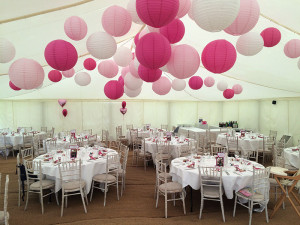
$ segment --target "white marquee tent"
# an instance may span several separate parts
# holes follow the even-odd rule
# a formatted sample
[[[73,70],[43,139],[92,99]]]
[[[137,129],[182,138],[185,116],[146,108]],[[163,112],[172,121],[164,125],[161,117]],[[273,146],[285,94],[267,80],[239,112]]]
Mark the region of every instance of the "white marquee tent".
[[[150,123],[154,126],[165,124],[173,125],[180,124],[195,124],[200,116],[211,125],[217,125],[219,121],[237,120],[241,128],[251,128],[266,134],[270,129],[278,130],[279,134],[293,134],[295,144],[300,137],[300,124],[297,116],[300,109],[300,71],[297,65],[299,59],[293,59],[286,57],[283,51],[284,46],[290,39],[299,39],[300,23],[300,0],[258,0],[262,12],[257,25],[252,30],[259,33],[266,28],[275,27],[281,31],[281,42],[273,48],[265,48],[257,55],[248,57],[238,54],[236,63],[232,69],[222,74],[212,74],[201,65],[196,75],[204,78],[210,75],[214,77],[217,81],[226,80],[230,87],[237,83],[243,86],[243,92],[230,100],[224,99],[222,92],[217,90],[216,84],[213,88],[203,87],[197,91],[190,89],[187,84],[186,90],[179,92],[172,90],[166,96],[159,96],[152,91],[151,84],[144,83],[141,94],[137,97],[132,99],[124,94],[122,98],[115,101],[107,99],[103,90],[108,79],[100,75],[96,69],[90,73],[92,78],[91,84],[85,87],[81,87],[76,84],[73,78],[66,78],[57,83],[53,83],[46,77],[42,88],[27,91],[23,90],[17,92],[10,89],[9,84],[8,70],[11,63],[0,64],[0,127],[32,126],[37,129],[42,126],[52,126],[59,130],[93,128],[97,133],[103,128],[108,128],[112,134],[116,125],[123,124],[133,124],[139,126],[145,123]],[[74,71],[84,71],[83,64],[84,59],[90,57],[86,48],[86,41],[88,36],[97,31],[103,30],[101,23],[101,15],[107,7],[115,4],[126,8],[128,0],[73,0],[65,1],[29,0],[25,1],[11,0],[0,0],[0,36],[9,40],[16,46],[16,59],[24,57],[36,60],[43,66],[46,75],[51,69],[47,64],[44,57],[44,49],[49,42],[56,39],[63,39],[72,43],[77,48],[79,59]],[[229,35],[223,31],[212,33],[203,30],[192,20],[186,15],[182,20],[187,30],[181,43],[192,45],[200,53],[209,42],[218,39],[226,39],[234,45],[238,37]],[[83,40],[76,42],[69,39],[64,32],[64,21],[69,17],[74,15],[82,17],[88,25],[88,34]],[[115,39],[119,45],[125,45],[131,47],[134,37],[143,27],[133,23],[130,32],[124,36]],[[61,113],[62,108],[57,104],[57,99],[67,99],[68,116],[64,118]],[[127,101],[128,112],[124,117],[120,114],[119,109],[123,100]],[[171,81],[175,78],[171,75],[165,74]],[[271,104],[272,100],[278,100],[276,105]]]

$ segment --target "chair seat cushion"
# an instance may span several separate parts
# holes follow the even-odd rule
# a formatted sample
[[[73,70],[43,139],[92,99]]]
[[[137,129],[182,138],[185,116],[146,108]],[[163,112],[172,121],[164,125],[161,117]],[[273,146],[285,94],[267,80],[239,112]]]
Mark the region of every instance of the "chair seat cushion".
[[[172,179],[172,176],[168,173],[162,172],[164,173],[160,173],[159,176],[160,178],[164,178],[165,177],[165,173],[166,175],[167,180]]]
[[[5,220],[4,215],[4,211],[0,211],[0,223],[3,224],[4,224]],[[7,212],[7,216],[9,220],[9,212]]]
[[[121,167],[118,171],[119,176],[122,176],[123,172],[123,169]],[[116,174],[116,170],[115,170],[110,173],[112,174]],[[126,170],[124,170],[125,174],[126,172]]]
[[[93,179],[93,180],[101,183],[105,183],[106,181],[106,174],[98,174],[94,176]],[[107,174],[107,182],[110,183],[116,182],[116,177],[110,174]]]
[[[204,197],[213,198],[219,198],[220,196],[219,186],[203,186],[203,193]],[[223,195],[223,190],[221,187],[221,195]]]
[[[174,193],[183,191],[182,190],[182,185],[180,183],[176,182],[170,182],[162,184],[159,186],[159,190],[163,192],[165,192],[165,190],[169,193]]]
[[[47,189],[51,188],[55,186],[55,181],[51,180],[42,180],[35,182],[31,184],[30,185],[30,190],[36,190],[36,191],[40,190],[40,184],[42,187],[42,189]]]
[[[75,181],[65,182],[63,183],[63,187],[66,192],[70,192],[80,190],[80,184],[79,180],[73,180]],[[81,186],[84,187],[85,187],[86,184],[85,181],[81,180]]]
[[[247,188],[243,188],[245,189],[242,189],[237,192],[236,193],[238,197],[241,197],[245,199],[250,199],[252,196],[253,200],[253,201],[258,202],[260,202],[264,200],[264,196],[261,193],[257,192],[254,193],[254,196],[250,194],[250,196],[247,196],[242,193],[240,193],[244,191],[249,192],[249,189]]]

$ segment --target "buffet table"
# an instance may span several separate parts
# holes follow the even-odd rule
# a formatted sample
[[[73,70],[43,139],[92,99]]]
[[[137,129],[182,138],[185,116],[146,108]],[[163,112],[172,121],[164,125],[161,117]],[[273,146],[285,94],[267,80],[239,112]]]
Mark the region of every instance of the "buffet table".
[[[87,193],[89,193],[93,176],[97,174],[102,174],[106,172],[106,164],[107,160],[105,154],[116,154],[118,153],[114,150],[101,147],[90,147],[88,148],[79,148],[77,159],[81,159],[82,162],[81,167],[81,175],[82,179],[86,182],[86,187]],[[34,159],[34,161],[42,161],[42,173],[46,175],[47,179],[55,180],[55,192],[58,192],[61,188],[59,169],[58,165],[56,161],[60,158],[62,162],[65,161],[70,161],[70,149],[66,150],[53,150],[49,153],[40,156]],[[95,159],[91,160],[89,155],[92,155]]]
[[[170,173],[172,176],[172,180],[181,183],[183,188],[189,185],[195,190],[200,190],[200,178],[199,173],[198,166],[207,167],[216,167],[216,158],[213,156],[195,156],[193,157],[183,157],[172,160],[171,164]],[[234,191],[237,191],[251,184],[253,175],[253,165],[256,168],[264,168],[262,165],[252,161],[245,160],[245,159],[229,157],[227,166],[223,167],[222,181],[224,189],[225,194],[228,199],[232,199]],[[194,161],[194,167],[191,166]]]

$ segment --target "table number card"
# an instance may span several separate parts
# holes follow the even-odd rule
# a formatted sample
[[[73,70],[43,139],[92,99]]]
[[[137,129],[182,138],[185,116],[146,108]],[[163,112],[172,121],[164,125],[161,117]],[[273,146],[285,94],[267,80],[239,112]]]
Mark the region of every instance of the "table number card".
[[[70,145],[70,158],[73,159],[77,158],[78,146],[76,145]]]
[[[74,138],[75,138],[76,131],[75,130],[71,130],[70,133],[71,137]]]

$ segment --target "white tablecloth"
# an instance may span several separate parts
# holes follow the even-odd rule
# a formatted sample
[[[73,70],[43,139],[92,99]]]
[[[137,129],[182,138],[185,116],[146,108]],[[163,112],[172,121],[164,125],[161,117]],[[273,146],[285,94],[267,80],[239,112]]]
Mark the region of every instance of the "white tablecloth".
[[[249,151],[254,151],[258,149],[263,149],[263,138],[257,137],[261,135],[255,134],[245,134],[245,137],[239,138],[238,141],[239,149],[243,152],[241,153],[246,154],[248,150]],[[223,134],[219,134],[217,138],[216,143],[226,146],[227,145],[226,134],[222,133]],[[238,137],[242,134],[239,133],[235,133],[236,137]]]
[[[300,164],[299,153],[299,149],[298,147],[291,147],[293,148],[288,148],[284,149],[284,153],[285,163],[294,167],[299,168]],[[292,150],[294,149],[298,149],[298,150],[294,151]]]
[[[188,145],[188,143],[186,140],[182,141],[179,141],[179,139],[175,139],[173,136],[172,139],[170,142],[170,149],[172,158],[176,158],[180,157],[181,153],[181,146]],[[151,138],[147,138],[145,142],[146,153],[147,152],[148,152],[152,154],[152,157],[155,161],[155,156],[157,152],[156,143],[156,139]],[[163,140],[165,139],[160,139]]]
[[[67,136],[66,139],[60,139],[56,138],[56,145],[53,149],[53,146],[50,145],[48,141],[47,143],[45,139],[43,142],[43,147],[45,152],[47,149],[47,153],[48,152],[55,149],[65,149],[69,148],[70,142],[70,136]],[[85,136],[82,136],[78,135],[75,137],[79,138],[83,138],[83,143],[84,145],[88,144],[88,138],[85,138]]]
[[[81,173],[81,177],[86,183],[86,187],[87,193],[89,193],[91,186],[93,176],[97,174],[102,174],[106,172],[106,158],[102,157],[96,160],[89,160],[89,155],[92,151],[94,157],[98,156],[98,150],[95,148],[80,148],[80,151],[78,151],[78,158],[81,158],[82,162]],[[42,173],[46,175],[48,180],[49,179],[55,180],[55,192],[58,192],[61,188],[60,178],[58,165],[51,162],[44,162],[44,156],[46,155],[42,155],[34,159],[34,161],[42,160]],[[64,151],[65,157],[60,153],[55,153],[53,158],[56,160],[58,157],[62,157],[62,161],[65,160],[69,160],[69,155],[68,151]],[[106,149],[108,152],[108,154],[118,154],[115,150],[110,149]],[[105,149],[104,147],[99,149]],[[55,152],[57,151],[52,151]]]
[[[264,168],[261,164],[243,159],[236,162],[234,158],[229,157],[229,164],[223,168],[222,181],[226,197],[232,200],[234,191],[237,191],[245,187],[250,186],[252,182],[253,172],[253,165],[258,168]],[[171,164],[170,173],[172,176],[172,180],[181,183],[183,188],[189,185],[195,190],[200,190],[200,180],[198,166],[209,167],[213,167],[216,165],[216,161],[215,157],[211,156],[202,156],[202,159],[192,159],[195,163],[195,168],[191,169],[186,166],[191,164],[191,162],[183,162],[184,157],[179,158],[172,160]],[[240,172],[236,171],[234,165],[238,165],[240,169],[245,170],[245,172]],[[250,163],[250,165],[246,164]],[[243,164],[240,163],[243,162]]]

